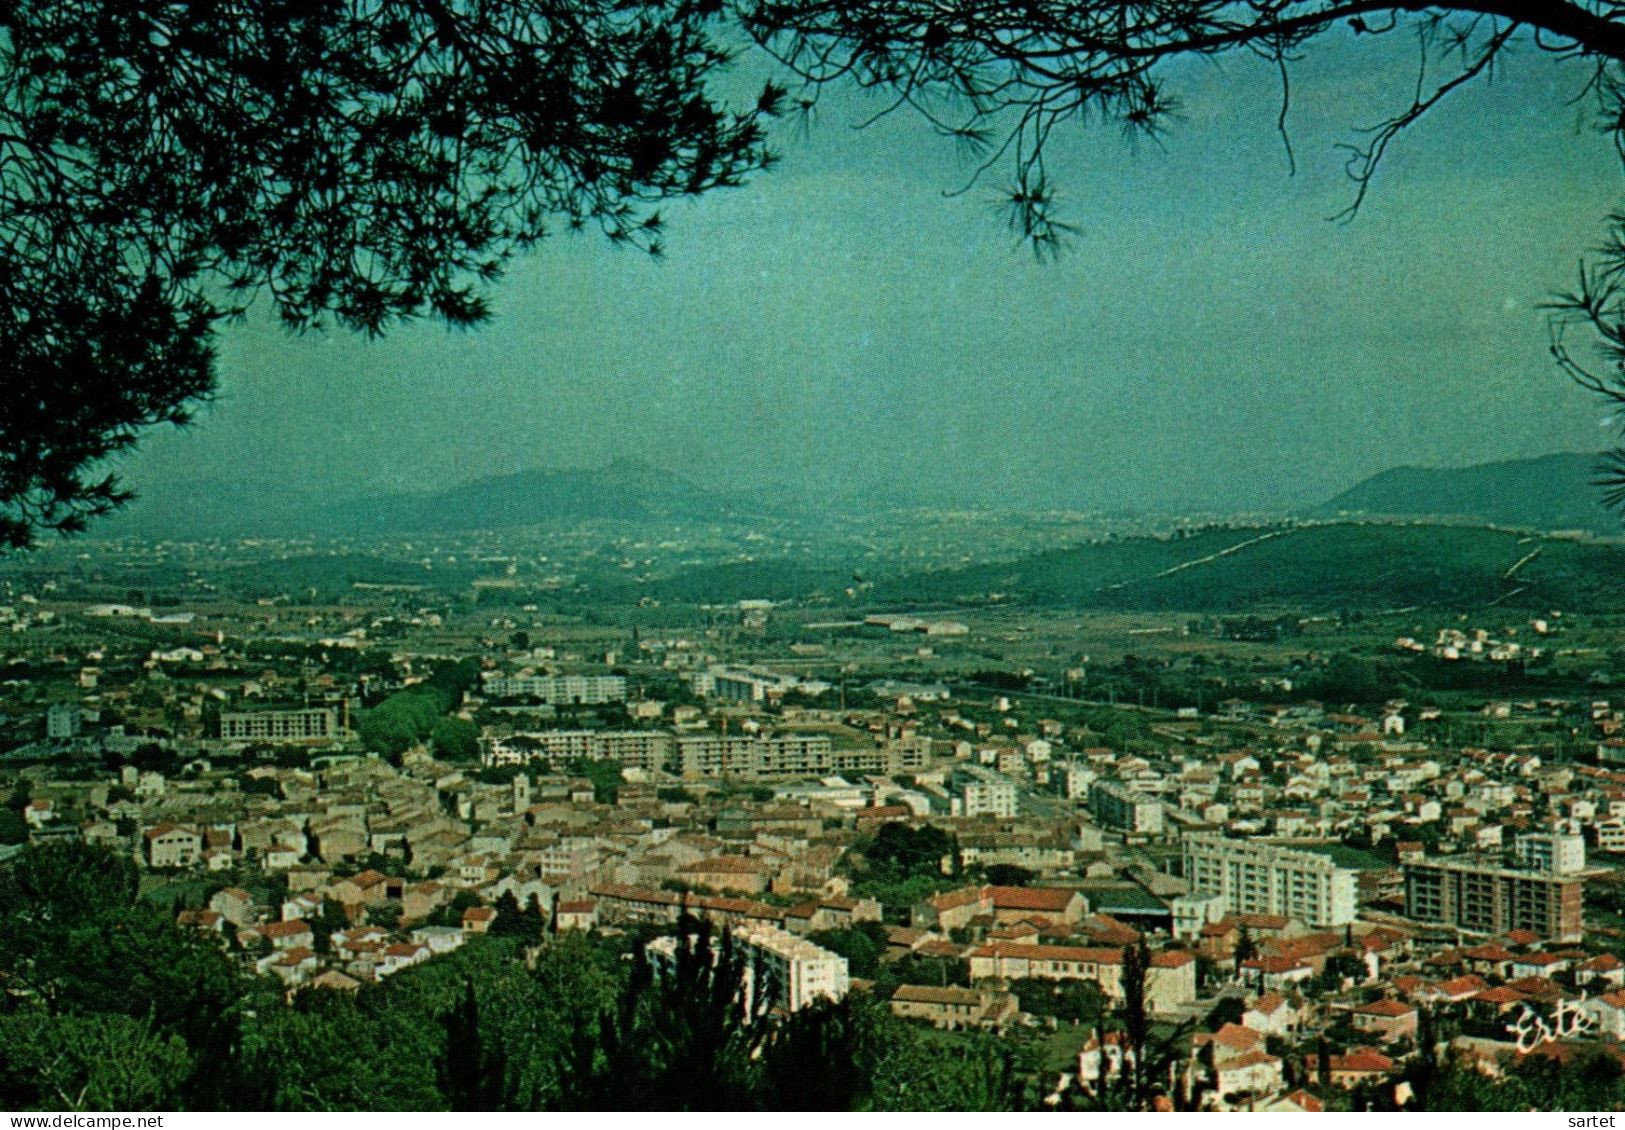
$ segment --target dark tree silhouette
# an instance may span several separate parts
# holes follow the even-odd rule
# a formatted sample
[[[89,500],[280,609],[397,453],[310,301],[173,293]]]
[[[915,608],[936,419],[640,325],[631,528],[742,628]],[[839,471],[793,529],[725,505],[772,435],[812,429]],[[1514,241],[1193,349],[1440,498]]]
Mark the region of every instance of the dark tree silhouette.
[[[746,989],[751,970],[746,954],[727,931],[714,943],[710,924],[684,915],[678,929],[676,947],[668,961],[657,966],[643,946],[635,950],[632,972],[613,1011],[602,1018],[598,1034],[579,1030],[560,1062],[564,1107],[568,1109],[678,1110],[752,1109],[757,1103],[756,1063],[770,1030],[769,997],[758,983],[754,995]]]
[[[1348,148],[1354,212],[1396,137],[1442,101],[1488,75],[1520,41],[1575,65],[1576,86],[1625,153],[1625,8],[1612,0],[1474,0],[1426,5],[1360,0],[1151,0],[1128,4],[1075,0],[597,0],[270,0],[252,5],[218,0],[21,0],[0,8],[0,548],[25,545],[41,530],[75,531],[130,497],[103,465],[150,427],[185,422],[214,389],[213,331],[263,294],[293,328],[336,324],[376,334],[395,320],[427,315],[464,327],[487,316],[485,287],[515,254],[558,228],[598,228],[612,240],[660,253],[660,200],[736,184],[771,161],[762,125],[786,100],[773,84],[743,110],[725,109],[709,84],[737,42],[753,39],[803,80],[799,103],[810,112],[822,87],[840,81],[883,90],[980,157],[976,176],[1007,162],[1010,222],[1040,255],[1054,251],[1069,233],[1044,164],[1047,144],[1062,124],[1101,119],[1154,138],[1167,130],[1180,104],[1164,76],[1170,59],[1250,53],[1281,73],[1280,128],[1290,162],[1290,74],[1301,53],[1334,33],[1421,48],[1418,80]],[[1552,350],[1565,371],[1607,399],[1625,407],[1625,215],[1611,217],[1606,249],[1552,309]],[[1600,370],[1570,348],[1568,332],[1579,324],[1601,343]],[[1600,470],[1616,504],[1625,504],[1625,453]]]
[[[506,1055],[489,1040],[481,1022],[479,1006],[472,977],[465,977],[463,990],[458,1002],[439,1018],[444,1034],[444,1047],[435,1065],[439,1087],[454,1111],[485,1111],[505,1109],[509,1104]]]
[[[1150,1020],[1147,1006],[1146,991],[1151,957],[1148,944],[1142,939],[1124,949],[1122,963],[1123,1018],[1124,1030],[1132,1056],[1131,1064],[1126,1065],[1132,1099],[1137,1105],[1144,1103],[1147,1091],[1149,1065],[1146,1061],[1150,1032]]]
[[[1618,84],[1625,55],[1625,9],[1607,0],[1464,0],[1455,3],[1409,4],[1367,0],[1158,0],[1128,4],[1073,0],[1034,0],[1016,5],[990,0],[740,0],[740,20],[755,39],[803,80],[800,103],[809,109],[825,85],[839,80],[890,92],[892,109],[911,106],[946,136],[984,155],[978,175],[1008,157],[1014,168],[1010,199],[1017,228],[1041,250],[1056,245],[1067,229],[1054,219],[1054,197],[1045,170],[1045,150],[1056,127],[1071,121],[1114,120],[1130,131],[1157,137],[1169,127],[1181,104],[1164,79],[1164,64],[1181,57],[1249,53],[1276,67],[1282,79],[1281,132],[1288,139],[1291,67],[1311,43],[1336,31],[1377,38],[1411,36],[1422,44],[1423,73],[1402,107],[1350,148],[1348,170],[1356,185],[1352,215],[1395,136],[1455,91],[1492,72],[1498,57],[1521,35],[1555,56],[1588,60],[1583,91],[1596,99],[1616,137],[1625,136],[1625,98]]]
[[[23,0],[0,7],[0,547],[26,545],[40,530],[76,531],[130,497],[98,464],[159,423],[184,423],[214,387],[213,330],[263,294],[292,328],[335,324],[376,334],[393,321],[428,314],[462,327],[487,317],[484,287],[514,255],[556,229],[597,228],[614,241],[660,253],[660,200],[735,184],[770,162],[760,119],[776,111],[783,92],[770,85],[755,104],[735,113],[723,107],[708,84],[726,61],[715,0],[660,0],[632,5],[613,0],[268,0],[250,5],[219,0]]]
[[[816,1001],[788,1014],[775,1007],[780,988],[770,967],[754,961],[727,929],[717,936],[710,924],[685,913],[678,922],[674,948],[655,958],[644,945],[634,949],[632,967],[615,1007],[599,1018],[596,1031],[583,1017],[557,1056],[561,1108],[587,1110],[645,1110],[854,1109],[871,1098],[875,1063],[883,1051],[878,1033],[885,1009],[866,998]]]

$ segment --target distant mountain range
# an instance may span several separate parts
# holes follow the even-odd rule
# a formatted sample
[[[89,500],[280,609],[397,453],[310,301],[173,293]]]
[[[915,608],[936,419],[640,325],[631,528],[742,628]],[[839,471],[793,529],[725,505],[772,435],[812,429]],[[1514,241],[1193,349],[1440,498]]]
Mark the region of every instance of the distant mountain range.
[[[294,535],[379,536],[505,528],[596,519],[709,522],[795,516],[810,520],[839,515],[852,516],[925,503],[904,484],[894,491],[821,497],[807,485],[734,494],[707,489],[669,471],[635,460],[618,460],[594,469],[534,470],[482,479],[440,491],[392,493],[345,499],[258,480],[206,480],[148,486],[124,512],[97,526],[98,535],[204,539]],[[1578,530],[1613,536],[1625,533],[1625,522],[1601,506],[1601,492],[1593,483],[1596,456],[1567,453],[1456,468],[1400,467],[1381,472],[1299,515],[1311,519],[1386,517],[1452,519],[1539,531]],[[1013,497],[1005,505],[1018,512],[1028,505]]]
[[[593,519],[649,520],[656,519],[711,520],[763,512],[764,506],[750,507],[735,499],[702,488],[677,475],[638,461],[619,460],[599,469],[537,470],[484,479],[430,494],[408,493],[363,499],[329,509],[323,516],[337,528],[359,535],[508,528],[553,522]]]
[[[1540,530],[1581,530],[1617,536],[1625,532],[1625,522],[1602,507],[1600,490],[1593,483],[1598,456],[1578,453],[1562,453],[1534,458],[1481,464],[1458,468],[1397,467],[1371,477],[1307,512],[1309,517],[1390,516],[1472,519],[1497,525]]]
[[[536,470],[483,479],[436,492],[398,493],[341,500],[265,482],[210,480],[145,488],[127,510],[97,528],[103,536],[133,535],[160,538],[235,538],[307,534],[322,536],[372,536],[501,528],[593,519],[713,521],[768,513],[772,507],[750,503],[706,489],[668,471],[632,460],[619,460],[596,469]]]

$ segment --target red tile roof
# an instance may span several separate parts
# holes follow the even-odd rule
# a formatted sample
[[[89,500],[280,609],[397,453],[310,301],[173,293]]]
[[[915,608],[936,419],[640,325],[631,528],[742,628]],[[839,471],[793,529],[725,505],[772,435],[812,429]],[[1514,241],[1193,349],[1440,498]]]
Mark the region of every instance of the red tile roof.
[[[1254,1010],[1265,1016],[1271,1016],[1288,1003],[1286,997],[1282,994],[1274,992],[1261,994],[1251,1005],[1249,1010]]]
[[[1266,974],[1279,974],[1301,969],[1311,968],[1307,963],[1293,957],[1278,955],[1270,955],[1249,959],[1242,964],[1244,968],[1255,969]]]
[[[1077,895],[1076,891],[1051,888],[1029,888],[998,886],[990,886],[983,889],[997,910],[1015,910],[1045,912],[1057,914],[1064,912]]]
[[[1121,949],[1038,945],[1002,941],[987,944],[973,951],[972,957],[994,957],[1046,961],[1064,961],[1113,965],[1122,963],[1122,953]]]
[[[931,907],[938,912],[955,909],[984,901],[986,897],[985,888],[963,888],[937,895],[928,900]]]
[[[310,925],[299,918],[285,921],[266,923],[257,927],[258,932],[264,936],[272,938],[283,938],[296,936],[301,933],[310,932]]]
[[[1239,1050],[1252,1048],[1263,1042],[1265,1038],[1262,1034],[1232,1022],[1226,1022],[1213,1036],[1213,1042],[1228,1048]]]
[[[745,857],[724,855],[691,863],[678,868],[679,872],[693,874],[726,874],[759,876],[765,874],[767,869],[759,862]]]
[[[1415,1007],[1389,998],[1384,998],[1361,1006],[1353,1010],[1358,1014],[1396,1019],[1415,1014]]]
[[[1325,1109],[1324,1103],[1314,1095],[1304,1090],[1300,1089],[1290,1093],[1284,1097],[1284,1101],[1290,1102],[1306,1112],[1323,1113]]]
[[[1476,975],[1469,974],[1443,982],[1436,986],[1437,991],[1448,998],[1465,999],[1483,991],[1487,987],[1486,983]]]

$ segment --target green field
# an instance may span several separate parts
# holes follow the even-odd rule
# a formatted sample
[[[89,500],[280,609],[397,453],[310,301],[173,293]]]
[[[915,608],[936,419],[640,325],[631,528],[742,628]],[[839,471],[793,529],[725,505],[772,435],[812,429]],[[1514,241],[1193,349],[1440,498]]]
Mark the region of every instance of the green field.
[[[1496,607],[1593,612],[1625,611],[1625,549],[1613,544],[1535,535],[1481,527],[1428,524],[1339,522],[1267,528],[1211,528],[1184,536],[1106,540],[1040,554],[1017,561],[898,578],[876,588],[876,596],[902,600],[977,603],[998,601],[1056,608],[1138,610],[1228,611],[1284,609],[1330,612],[1343,609],[1378,611],[1426,606],[1466,609]]]

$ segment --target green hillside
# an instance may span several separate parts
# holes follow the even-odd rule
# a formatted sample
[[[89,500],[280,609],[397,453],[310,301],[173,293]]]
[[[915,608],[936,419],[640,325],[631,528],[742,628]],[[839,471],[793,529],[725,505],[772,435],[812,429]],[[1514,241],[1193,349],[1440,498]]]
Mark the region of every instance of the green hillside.
[[[1233,611],[1270,608],[1379,610],[1424,605],[1472,608],[1496,603],[1519,608],[1625,612],[1625,547],[1467,526],[1384,523],[1330,523],[1291,527],[1202,530],[1185,536],[1104,541],[1050,552],[1013,562],[899,578],[876,588],[881,597],[904,602],[980,603],[995,600],[1053,607],[1128,610]]]
[[[1365,516],[1468,517],[1487,523],[1539,530],[1586,530],[1605,535],[1618,535],[1622,529],[1620,515],[1609,512],[1602,504],[1602,492],[1594,485],[1598,456],[1579,453],[1561,453],[1541,457],[1481,464],[1456,468],[1396,467],[1371,477],[1310,511],[1317,518],[1348,518]]]

